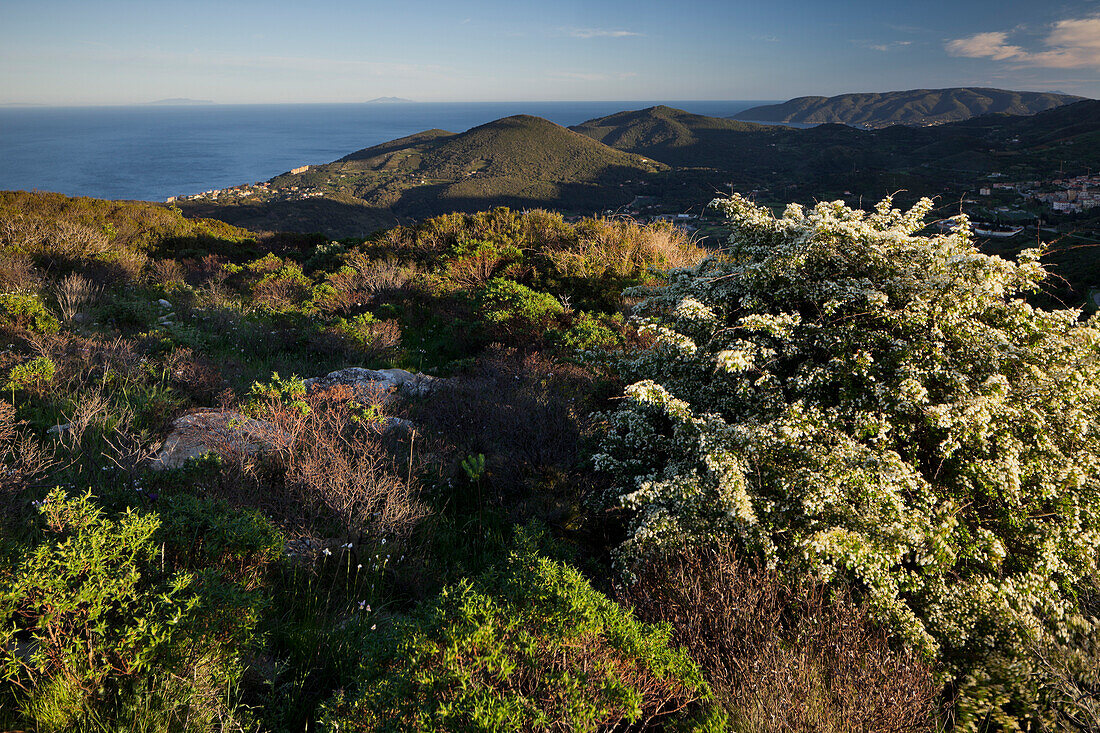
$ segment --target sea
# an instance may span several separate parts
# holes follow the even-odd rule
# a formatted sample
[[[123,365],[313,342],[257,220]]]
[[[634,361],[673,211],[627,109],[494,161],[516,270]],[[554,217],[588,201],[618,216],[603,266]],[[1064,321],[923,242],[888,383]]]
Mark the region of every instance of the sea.
[[[0,107],[0,190],[37,190],[108,199],[163,201],[168,197],[263,181],[296,167],[330,162],[355,151],[432,128],[458,132],[513,114],[536,115],[566,126],[622,111],[662,104],[709,116],[729,117],[749,108],[777,100],[742,100],[738,101],[670,101],[427,103],[377,103],[347,104],[54,107]]]

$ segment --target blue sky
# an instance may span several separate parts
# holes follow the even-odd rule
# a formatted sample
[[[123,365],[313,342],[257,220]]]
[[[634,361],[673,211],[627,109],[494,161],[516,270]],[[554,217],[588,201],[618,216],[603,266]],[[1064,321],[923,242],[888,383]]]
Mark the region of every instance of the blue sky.
[[[0,103],[65,104],[129,104],[171,97],[206,99],[223,103],[356,102],[389,95],[424,101],[782,99],[801,95],[963,86],[1062,91],[1100,98],[1100,0],[1057,2],[973,0],[878,1],[710,0],[562,0],[558,2],[429,0],[304,2],[99,0],[0,0]]]

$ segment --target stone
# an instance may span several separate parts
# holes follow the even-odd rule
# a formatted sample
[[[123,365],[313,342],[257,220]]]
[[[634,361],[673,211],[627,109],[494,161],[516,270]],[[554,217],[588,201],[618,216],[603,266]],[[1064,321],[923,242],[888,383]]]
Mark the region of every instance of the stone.
[[[66,423],[64,424],[58,424],[48,429],[47,432],[49,434],[56,435],[60,436],[71,429],[71,423]]]
[[[150,468],[157,470],[180,468],[189,458],[197,458],[221,446],[249,454],[255,454],[271,448],[271,439],[274,434],[275,427],[267,421],[248,418],[232,410],[219,409],[193,413],[182,416],[173,421],[171,431],[150,463]],[[385,417],[381,428],[384,434],[412,432],[415,426],[410,420],[394,417]]]
[[[162,308],[167,309],[171,309],[171,304],[168,300],[164,299],[158,299],[157,304]]]
[[[193,413],[177,418],[172,424],[172,429],[149,465],[155,470],[178,468],[188,459],[198,457],[213,450],[216,446],[224,445],[250,454],[260,452],[269,446],[265,436],[271,434],[272,426],[268,422],[248,418],[235,411],[219,409]]]
[[[408,433],[414,431],[415,425],[412,421],[403,418],[393,417],[384,417],[383,431],[386,434],[397,432],[403,432]]]
[[[355,390],[366,390],[377,391],[385,399],[396,392],[408,397],[421,397],[427,395],[436,388],[437,379],[428,375],[411,373],[401,369],[372,370],[359,367],[350,367],[332,372],[322,377],[315,377],[304,380],[305,386],[312,391],[343,385],[349,386]]]

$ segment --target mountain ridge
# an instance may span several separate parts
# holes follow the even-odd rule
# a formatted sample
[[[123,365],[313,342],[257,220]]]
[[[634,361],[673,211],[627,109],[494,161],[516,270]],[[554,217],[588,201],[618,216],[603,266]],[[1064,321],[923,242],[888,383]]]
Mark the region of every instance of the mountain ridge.
[[[757,106],[736,114],[731,118],[745,121],[812,124],[836,123],[869,129],[875,129],[897,124],[914,126],[935,125],[959,121],[990,113],[1028,115],[1087,98],[1047,92],[1024,92],[978,87],[956,87],[940,89],[920,89],[875,93],[849,93],[830,97],[814,96],[798,97],[779,104]]]

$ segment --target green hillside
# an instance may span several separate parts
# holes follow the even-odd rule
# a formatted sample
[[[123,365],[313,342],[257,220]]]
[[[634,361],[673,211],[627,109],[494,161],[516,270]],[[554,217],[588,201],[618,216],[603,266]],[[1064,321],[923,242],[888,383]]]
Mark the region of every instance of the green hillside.
[[[372,170],[408,170],[431,178],[458,179],[474,174],[492,177],[520,176],[558,182],[596,181],[614,169],[652,171],[662,167],[599,144],[542,118],[522,115],[505,118],[479,126],[460,134],[449,134],[439,130],[430,131],[354,153],[336,162],[351,164],[344,168]]]
[[[243,243],[255,240],[255,234],[214,219],[186,218],[179,211],[161,204],[135,201],[114,201],[80,197],[68,197],[58,193],[15,191],[0,191],[0,236],[6,241],[30,238],[43,241],[52,238],[68,239],[75,244],[77,240],[106,249],[122,249],[144,251],[161,247],[183,247],[188,243],[209,248],[215,243]]]
[[[833,122],[802,129],[702,116],[663,106],[597,118],[567,129],[535,116],[509,117],[459,133],[433,129],[355,152],[331,163],[281,175],[245,194],[180,202],[187,215],[216,218],[255,230],[320,231],[331,237],[353,236],[452,211],[475,211],[491,207],[546,208],[581,214],[619,208],[639,197],[658,202],[663,211],[693,211],[718,194],[732,190],[754,192],[760,201],[800,200],[808,204],[821,197],[877,198],[897,190],[912,198],[976,190],[987,177],[997,173],[1020,180],[1052,178],[1054,173],[1100,167],[1100,101],[1085,100],[1032,115],[989,114],[955,123],[921,127],[896,125],[872,131]]]
[[[336,161],[277,176],[261,187],[240,187],[218,197],[201,197],[179,203],[189,215],[215,217],[247,228],[289,231],[320,231],[331,237],[354,236],[392,226],[407,219],[420,219],[453,211],[476,211],[495,206],[522,208],[551,208],[585,214],[622,206],[639,193],[630,184],[650,175],[669,170],[667,165],[632,153],[615,149],[536,116],[514,116],[488,123],[462,133],[433,129],[357,151]]]
[[[759,147],[765,144],[765,140],[784,135],[786,130],[768,126],[700,115],[665,106],[657,106],[641,110],[622,112],[585,122],[570,129],[610,146],[646,156],[674,166],[718,167],[732,155],[748,147]]]
[[[847,94],[830,97],[811,96],[796,98],[780,104],[754,107],[735,115],[733,119],[771,122],[802,123],[837,123],[868,128],[878,128],[894,125],[924,126],[964,120],[990,113],[1028,115],[1084,99],[1076,96],[1052,93],[1022,92],[982,88],[950,88],[934,90],[924,89],[878,93]]]

